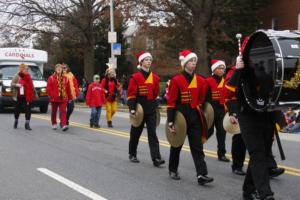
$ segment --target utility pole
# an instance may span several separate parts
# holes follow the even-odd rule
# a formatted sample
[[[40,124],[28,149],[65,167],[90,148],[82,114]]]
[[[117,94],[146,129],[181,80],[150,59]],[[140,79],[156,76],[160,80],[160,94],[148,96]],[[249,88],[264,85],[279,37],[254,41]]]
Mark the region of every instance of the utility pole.
[[[113,0],[110,0],[110,27],[111,25],[110,29],[112,29],[109,31],[114,32],[114,21],[113,6]],[[111,58],[113,61],[115,57],[113,51],[113,44],[115,43],[111,43]]]

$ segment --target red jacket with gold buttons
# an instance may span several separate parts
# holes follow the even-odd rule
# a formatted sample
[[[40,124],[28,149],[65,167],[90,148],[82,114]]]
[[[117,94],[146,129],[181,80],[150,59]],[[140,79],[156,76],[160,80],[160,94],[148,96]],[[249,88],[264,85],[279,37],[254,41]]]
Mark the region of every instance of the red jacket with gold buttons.
[[[208,87],[206,82],[204,78],[198,75],[194,75],[192,82],[190,83],[187,81],[183,74],[178,74],[171,79],[169,87],[169,94],[168,103],[167,107],[170,109],[175,109],[176,107],[176,103],[179,99],[180,104],[190,104],[191,109],[192,108],[196,108],[197,106],[201,106],[204,102]]]
[[[223,104],[223,102],[221,101],[222,91],[223,93],[224,79],[225,78],[221,78],[221,79],[219,83],[214,76],[211,76],[206,79],[208,83],[209,87],[211,91],[211,98],[212,102],[221,104],[222,106]]]
[[[150,73],[147,79],[146,80],[144,76],[141,71],[137,71],[137,72],[133,74],[129,82],[128,91],[128,100],[132,100],[135,99],[140,96],[145,97],[150,101],[155,100],[159,93],[159,81],[160,79],[155,73],[151,72]]]

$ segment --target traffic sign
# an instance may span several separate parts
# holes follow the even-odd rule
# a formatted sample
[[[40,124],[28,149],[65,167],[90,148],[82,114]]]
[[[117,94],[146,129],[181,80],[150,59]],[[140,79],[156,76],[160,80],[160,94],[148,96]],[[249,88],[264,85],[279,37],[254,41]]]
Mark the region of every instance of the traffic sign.
[[[117,41],[117,33],[115,32],[108,32],[108,42],[111,43],[116,43]]]
[[[121,44],[119,43],[114,43],[113,46],[113,54],[116,55],[121,55]]]

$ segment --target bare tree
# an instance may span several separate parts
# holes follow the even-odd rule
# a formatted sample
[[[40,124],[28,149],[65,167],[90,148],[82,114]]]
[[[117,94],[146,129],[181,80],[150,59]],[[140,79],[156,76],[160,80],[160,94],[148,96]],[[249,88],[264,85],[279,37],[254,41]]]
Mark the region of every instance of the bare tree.
[[[70,38],[82,45],[84,53],[84,76],[90,79],[93,76],[94,70],[95,45],[97,37],[97,33],[95,27],[97,23],[108,10],[108,0],[7,0],[0,2],[0,8],[1,18],[7,20],[1,24],[1,30],[14,30],[15,34],[34,33],[34,32],[43,33],[50,33],[55,36],[59,37],[62,32],[66,35],[66,28]]]
[[[189,41],[181,48],[191,48],[198,54],[198,63],[200,66],[197,71],[204,75],[208,75],[209,68],[208,67],[208,39],[212,37],[208,35],[212,27],[220,32],[220,29],[229,28],[231,27],[226,27],[226,20],[228,15],[235,15],[239,13],[241,17],[243,12],[249,13],[249,10],[242,10],[247,5],[251,5],[246,8],[249,9],[253,9],[255,13],[259,7],[264,2],[269,0],[242,0],[238,1],[232,0],[141,0],[137,1],[133,0],[122,0],[122,5],[127,7],[128,12],[126,12],[128,17],[138,21],[143,24],[154,24],[175,28],[180,24],[180,32],[191,37],[191,42]],[[225,33],[219,34],[220,38],[214,38],[219,39],[230,38]],[[231,29],[237,30],[236,26]],[[234,26],[236,24],[230,24]]]

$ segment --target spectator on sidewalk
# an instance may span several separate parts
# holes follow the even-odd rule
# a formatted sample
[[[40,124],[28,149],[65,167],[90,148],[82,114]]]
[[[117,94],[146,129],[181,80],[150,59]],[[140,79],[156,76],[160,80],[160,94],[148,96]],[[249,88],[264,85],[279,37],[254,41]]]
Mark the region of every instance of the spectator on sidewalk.
[[[165,90],[164,91],[159,99],[159,104],[161,105],[162,104],[166,104],[168,100],[169,95],[169,91],[168,87],[169,87],[170,80],[168,80],[166,84]]]
[[[107,65],[109,66],[106,71],[104,80],[103,78],[101,82],[102,89],[103,88],[105,89],[106,105],[106,112],[107,126],[111,128],[113,127],[112,122],[112,118],[115,113],[117,109],[117,97],[119,93],[120,88],[120,84],[116,78],[116,73],[114,67],[110,64],[108,63]]]
[[[296,121],[296,113],[291,109],[293,108],[288,108],[288,109],[285,113],[284,111],[284,115],[287,126],[282,129],[281,132],[288,133],[292,130],[295,125]]]
[[[121,96],[122,102],[123,105],[127,105],[128,88],[128,80],[127,75],[124,74],[122,77],[121,81],[122,87],[122,92]]]
[[[87,91],[88,89],[89,83],[86,78],[83,78],[82,81],[82,91],[84,95],[84,98],[86,98]]]
[[[99,124],[102,106],[105,102],[105,93],[100,83],[100,76],[96,74],[93,78],[93,82],[89,86],[86,97],[86,103],[91,109],[90,127],[93,128],[100,128],[100,126]]]

